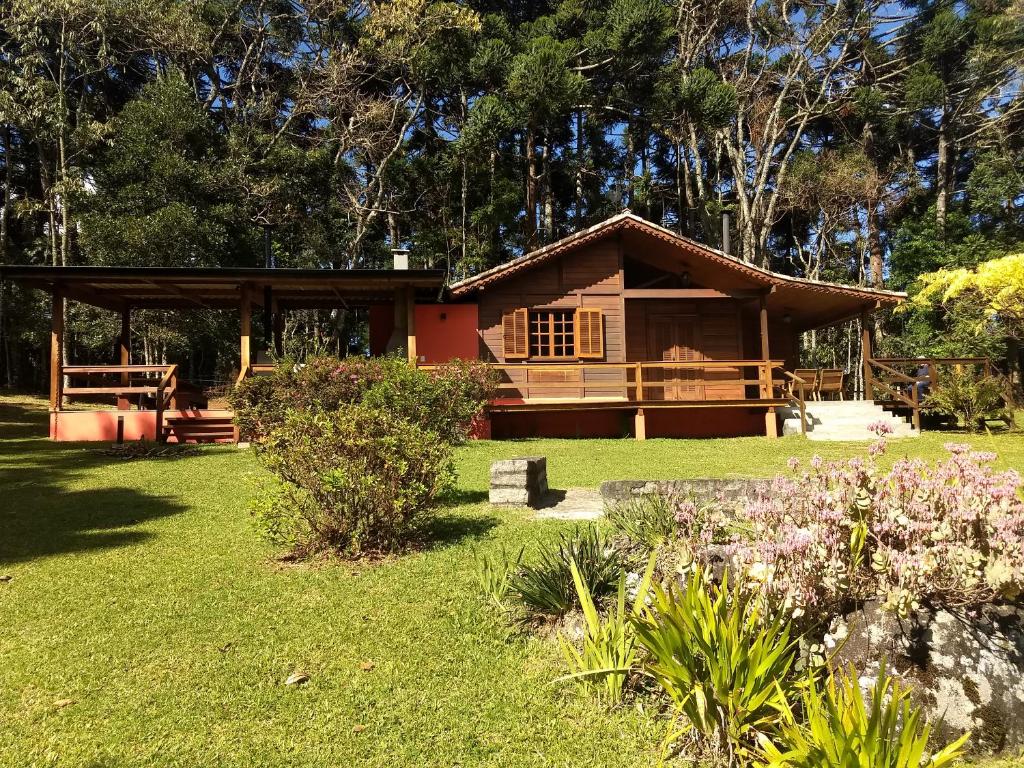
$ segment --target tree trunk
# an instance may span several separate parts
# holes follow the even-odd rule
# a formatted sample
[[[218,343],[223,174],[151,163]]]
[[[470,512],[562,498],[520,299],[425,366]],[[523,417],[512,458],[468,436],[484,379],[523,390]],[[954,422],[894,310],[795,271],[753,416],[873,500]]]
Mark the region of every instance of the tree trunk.
[[[578,110],[576,114],[576,135],[575,140],[576,162],[575,185],[575,221],[578,229],[582,229],[584,215],[583,210],[584,184],[584,171],[585,165],[583,133],[584,129],[584,119],[583,110]]]
[[[9,224],[10,193],[12,182],[12,168],[11,151],[12,143],[10,126],[5,126],[0,136],[4,161],[4,178],[2,196],[0,200],[0,263],[9,263],[8,245],[9,241]]]
[[[950,166],[951,144],[947,112],[943,110],[938,129],[936,175],[936,226],[940,236],[944,238],[950,193]]]
[[[461,155],[461,243],[460,262],[465,265],[467,257],[467,247],[468,235],[467,231],[468,213],[468,159],[464,151]],[[466,92],[462,88],[461,95],[462,124],[464,127],[468,119],[468,102]]]
[[[688,192],[683,189],[683,166],[681,146],[681,142],[677,140],[674,142],[675,156],[675,171],[677,218],[677,232],[681,234],[684,233],[693,238],[694,233],[689,231],[688,220],[689,205],[686,203],[685,196]]]
[[[536,244],[537,236],[537,193],[536,184],[537,180],[535,150],[535,135],[532,126],[526,130],[525,144],[526,166],[525,208],[524,235],[526,252],[532,250]]]
[[[553,189],[551,174],[550,153],[550,139],[546,137],[542,155],[543,195],[543,238],[545,243],[553,242],[554,238],[554,212]]]
[[[869,272],[871,285],[876,288],[882,288],[884,283],[883,266],[883,254],[877,201],[873,199],[867,201],[866,210],[867,234],[869,257]]]

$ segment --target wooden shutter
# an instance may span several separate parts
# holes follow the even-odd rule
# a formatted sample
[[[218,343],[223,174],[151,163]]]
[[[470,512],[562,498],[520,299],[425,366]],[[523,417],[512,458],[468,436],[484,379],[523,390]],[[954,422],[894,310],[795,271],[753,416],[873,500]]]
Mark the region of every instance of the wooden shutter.
[[[517,309],[504,315],[502,320],[503,334],[503,355],[505,360],[518,359],[527,359],[529,350],[528,333],[528,313],[526,309]]]
[[[577,357],[581,359],[599,359],[604,357],[602,310],[592,308],[580,308],[576,310],[575,323],[575,340]]]

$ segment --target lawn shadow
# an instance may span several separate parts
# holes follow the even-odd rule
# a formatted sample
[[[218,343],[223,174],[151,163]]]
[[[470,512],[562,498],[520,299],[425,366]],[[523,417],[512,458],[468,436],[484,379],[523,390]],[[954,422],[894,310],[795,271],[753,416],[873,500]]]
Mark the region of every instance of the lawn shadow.
[[[182,512],[186,507],[172,499],[144,494],[129,488],[106,488],[67,492],[53,486],[33,486],[31,497],[17,492],[7,499],[0,517],[0,527],[4,532],[0,540],[0,564],[11,564],[54,555],[95,551],[138,544],[152,537],[152,533],[136,528],[143,523]]]
[[[75,489],[72,484],[93,470],[110,465],[123,465],[126,473],[134,463],[105,453],[95,444],[54,443],[46,437],[46,410],[28,403],[5,401],[0,404],[0,564],[11,564],[54,555],[95,551],[137,544],[154,535],[137,527],[145,522],[185,511],[185,506],[176,500],[121,486],[115,477],[111,486],[86,489]]]
[[[0,400],[0,434],[6,439],[18,440],[45,437],[48,433],[48,411],[37,407],[31,407],[16,401],[8,401]]]
[[[423,550],[441,549],[456,545],[469,538],[481,538],[498,525],[501,521],[495,516],[441,515],[425,523],[421,530],[423,538]]]
[[[489,495],[487,490],[456,488],[446,493],[440,500],[440,504],[444,507],[457,507],[482,503],[488,500]]]

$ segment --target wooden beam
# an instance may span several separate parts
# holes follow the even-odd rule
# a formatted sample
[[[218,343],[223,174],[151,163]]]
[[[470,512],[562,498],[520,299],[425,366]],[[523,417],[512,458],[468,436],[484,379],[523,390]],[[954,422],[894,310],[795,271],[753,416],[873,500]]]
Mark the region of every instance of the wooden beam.
[[[728,291],[705,288],[635,288],[631,289],[623,289],[622,294],[624,299],[719,299],[752,298],[754,294],[748,291]]]
[[[240,375],[244,376],[251,365],[251,349],[252,313],[251,288],[247,283],[241,287],[240,298]]]
[[[166,283],[160,283],[150,280],[146,280],[145,283],[161,291],[170,293],[198,306],[205,308],[210,308],[210,305],[204,300],[183,290],[174,284]]]
[[[119,365],[126,366],[130,365],[130,355],[131,335],[130,327],[131,309],[127,305],[122,311],[121,316],[121,326],[119,342]],[[118,410],[130,410],[130,402],[127,397],[119,396],[117,402],[117,406]],[[128,388],[130,381],[130,374],[127,372],[122,372],[120,377],[121,387]]]
[[[765,419],[766,429],[766,436],[769,438],[778,438],[778,425],[776,415],[775,407],[769,407],[766,411]]]
[[[64,315],[64,296],[60,287],[55,285],[52,295],[51,313],[50,386],[50,407],[53,412],[61,410],[63,398],[63,373],[62,369],[63,361]]]
[[[869,309],[865,308],[861,312],[860,318],[861,324],[862,350],[862,357],[864,388],[863,400],[869,400],[873,399],[873,377],[871,364],[872,352],[872,341],[869,323],[870,317]]]
[[[416,338],[415,307],[415,291],[411,286],[405,289],[406,312],[407,347],[408,361],[415,366],[418,362]]]
[[[644,410],[643,408],[637,408],[634,419],[634,431],[635,439],[639,441],[646,441],[646,422]]]

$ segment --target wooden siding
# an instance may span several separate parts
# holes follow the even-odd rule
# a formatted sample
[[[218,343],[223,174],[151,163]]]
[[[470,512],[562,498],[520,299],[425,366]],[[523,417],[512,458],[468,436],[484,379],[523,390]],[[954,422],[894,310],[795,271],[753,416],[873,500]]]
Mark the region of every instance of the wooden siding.
[[[479,293],[480,353],[483,360],[498,363],[517,363],[504,357],[503,316],[521,307],[529,310],[589,308],[602,310],[604,362],[661,361],[663,349],[651,349],[652,324],[664,318],[693,317],[692,329],[686,328],[683,346],[693,350],[682,355],[685,359],[718,361],[761,358],[756,299],[718,298],[673,299],[624,297],[623,252],[619,237],[611,236],[579,248],[554,261],[517,274]],[[558,369],[558,361],[551,361],[551,371],[507,369],[504,382],[517,384],[523,397],[532,399],[625,398],[632,373],[616,368]],[[749,372],[739,368],[712,371],[697,389],[685,383],[694,373],[667,374],[670,385],[645,388],[645,397],[675,399],[734,400],[757,395],[749,387],[735,382],[749,377]],[[791,353],[791,345],[779,339],[772,356]],[[773,322],[773,336],[779,324]]]
[[[538,309],[573,309],[581,307],[602,310],[605,362],[624,362],[625,347],[620,254],[617,238],[610,236],[556,262],[522,273],[481,294],[479,298],[479,315],[482,359],[493,362],[506,362],[503,357],[502,317],[517,308]],[[533,372],[527,380],[526,372],[510,372],[508,381],[530,385],[524,395],[534,398],[625,397],[624,372],[620,370],[586,370],[581,380],[579,372],[553,370],[549,372]],[[544,383],[567,383],[578,382],[579,388],[544,387]]]

